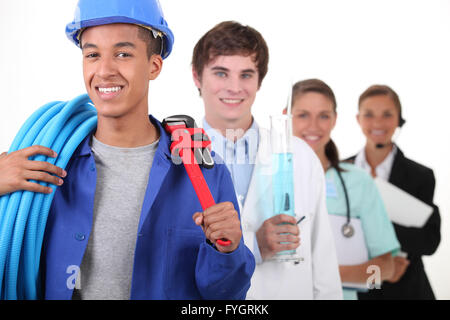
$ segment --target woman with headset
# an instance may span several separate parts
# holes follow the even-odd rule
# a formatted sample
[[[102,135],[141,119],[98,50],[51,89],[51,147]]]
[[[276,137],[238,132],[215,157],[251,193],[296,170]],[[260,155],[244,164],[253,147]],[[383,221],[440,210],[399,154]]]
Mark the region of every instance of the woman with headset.
[[[419,228],[407,227],[394,223],[396,234],[401,245],[401,250],[406,253],[407,257],[395,257],[395,274],[391,282],[383,284],[380,290],[359,294],[360,299],[436,299],[425,272],[421,257],[423,255],[432,255],[436,250],[440,241],[440,217],[438,207],[433,204],[435,181],[434,175],[432,170],[405,157],[402,151],[397,147],[392,138],[397,128],[402,127],[405,122],[403,118],[400,100],[396,92],[388,86],[382,85],[373,85],[364,91],[359,98],[359,112],[357,116],[357,120],[366,139],[365,147],[355,156],[349,159],[357,166],[368,172],[374,177],[378,177],[389,182],[433,207],[433,213],[423,227]]]
[[[373,181],[367,173],[351,164],[339,162],[338,151],[330,136],[337,119],[335,96],[330,87],[322,81],[317,79],[311,79],[298,82],[293,86],[292,99],[293,133],[300,138],[305,140],[316,153],[322,164],[326,175],[327,193],[327,207],[335,236],[339,263],[339,269],[344,288],[344,299],[357,299],[357,287],[366,287],[367,280],[371,275],[367,273],[373,265],[378,268],[380,278],[378,282],[390,279],[394,272],[393,254],[399,249],[399,245],[379,194]],[[346,250],[351,252],[353,248],[344,248],[339,246],[348,246],[351,240],[359,237],[362,241],[362,246],[366,248],[366,260],[357,264],[344,265],[338,253]],[[352,252],[349,255],[357,255],[360,253]],[[359,284],[349,286],[345,283]],[[340,216],[338,220],[333,219]]]

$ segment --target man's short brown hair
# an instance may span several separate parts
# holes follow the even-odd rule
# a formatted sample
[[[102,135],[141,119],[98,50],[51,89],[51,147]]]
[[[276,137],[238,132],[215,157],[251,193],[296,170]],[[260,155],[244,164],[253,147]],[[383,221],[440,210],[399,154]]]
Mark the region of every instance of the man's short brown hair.
[[[160,37],[154,37],[151,30],[148,29],[141,26],[139,26],[138,37],[138,38],[146,43],[147,49],[147,56],[149,60],[153,54],[163,55],[162,54],[162,47],[163,39]]]
[[[243,25],[234,21],[226,21],[217,25],[205,34],[197,43],[193,51],[192,66],[200,79],[205,66],[219,56],[241,55],[246,56],[250,56],[254,55],[254,61],[257,67],[258,73],[258,84],[260,87],[268,69],[269,54],[267,45],[261,34],[256,30],[251,27]]]

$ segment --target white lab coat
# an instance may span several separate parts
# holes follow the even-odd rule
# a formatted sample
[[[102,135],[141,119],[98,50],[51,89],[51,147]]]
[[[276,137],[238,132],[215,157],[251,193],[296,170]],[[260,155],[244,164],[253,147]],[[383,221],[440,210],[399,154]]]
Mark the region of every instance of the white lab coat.
[[[326,194],[324,172],[319,160],[311,148],[303,140],[293,136],[294,180],[295,210],[297,220],[303,216],[307,217],[299,224],[301,244],[296,253],[305,260],[296,265],[293,261],[287,262],[265,261],[256,265],[255,271],[251,281],[251,286],[247,294],[247,299],[342,299],[342,290],[333,235],[329,221],[326,206]],[[260,140],[256,162],[244,205],[240,209],[244,241],[253,253],[257,245],[255,234],[267,217],[268,213],[271,209],[271,192],[270,194],[272,162],[269,134],[268,130],[260,129]]]

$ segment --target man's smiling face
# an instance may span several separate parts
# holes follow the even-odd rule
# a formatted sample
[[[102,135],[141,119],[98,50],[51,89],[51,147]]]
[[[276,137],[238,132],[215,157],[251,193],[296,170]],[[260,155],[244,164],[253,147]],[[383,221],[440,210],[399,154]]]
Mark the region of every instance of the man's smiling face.
[[[111,24],[100,26],[92,27],[85,30],[82,35],[83,70],[85,85],[89,95],[98,111],[99,117],[110,117],[117,118],[140,109],[147,108],[149,80],[156,78],[159,73],[162,64],[155,63],[155,59],[162,59],[156,55],[149,58],[147,54],[147,44],[138,37],[139,26],[128,24]]]
[[[218,56],[208,64],[204,68],[201,75],[197,75],[194,71],[194,81],[201,93],[205,106],[205,116],[210,125],[214,127],[226,127],[228,123],[237,122],[251,122],[252,117],[251,112],[251,106],[253,105],[259,86],[258,81],[259,77],[256,65],[253,56],[232,55],[230,56]]]

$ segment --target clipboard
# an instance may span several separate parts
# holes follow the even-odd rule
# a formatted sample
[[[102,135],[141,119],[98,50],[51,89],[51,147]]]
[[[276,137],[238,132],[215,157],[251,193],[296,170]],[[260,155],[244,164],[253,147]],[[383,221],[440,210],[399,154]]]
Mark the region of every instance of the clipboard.
[[[354,234],[352,237],[348,238],[343,235],[341,231],[342,227],[347,221],[347,217],[329,214],[329,218],[334,237],[338,262],[339,265],[356,265],[364,263],[368,261],[369,257],[361,222],[359,218],[351,218],[350,222],[354,230]],[[366,283],[357,283],[343,282],[342,286],[347,289],[356,290],[365,292],[369,290]]]
[[[394,185],[378,177],[374,179],[374,180],[384,203],[387,212],[391,221],[397,224],[407,227],[414,227],[419,228],[423,227],[433,211],[433,207],[416,198]]]

